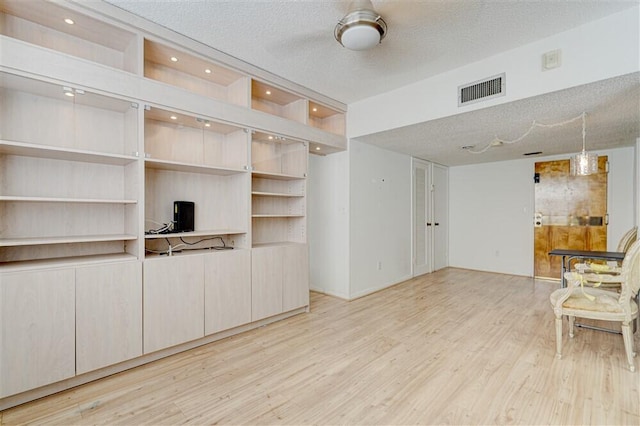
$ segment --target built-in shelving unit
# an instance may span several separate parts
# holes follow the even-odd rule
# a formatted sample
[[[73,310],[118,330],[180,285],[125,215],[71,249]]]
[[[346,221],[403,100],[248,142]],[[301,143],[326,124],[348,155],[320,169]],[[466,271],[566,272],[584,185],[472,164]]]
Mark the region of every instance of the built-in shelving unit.
[[[344,136],[346,133],[346,128],[345,115],[344,113],[312,101],[310,101],[308,108],[309,117],[308,118],[308,124],[314,127],[325,131]]]
[[[298,242],[302,243],[306,242],[306,183],[307,161],[307,143],[289,140],[280,136],[257,132],[252,137],[252,226],[253,244]]]
[[[256,110],[298,122],[302,123],[306,123],[307,119],[307,107],[308,101],[300,96],[284,90],[273,85],[253,79],[251,82],[251,107]]]
[[[195,247],[209,247],[215,236],[216,242],[230,245],[247,246],[249,206],[248,191],[249,182],[248,163],[248,132],[241,128],[203,118],[149,106],[145,111],[145,232],[146,246],[149,254],[154,254],[173,251],[173,247],[184,247],[199,241]],[[175,234],[148,234],[162,224],[172,222],[174,201],[194,201],[195,232]]]
[[[138,178],[137,167],[137,104],[127,100],[104,96],[81,89],[40,81],[3,73],[0,78],[3,107],[0,111],[0,161],[1,167],[0,210],[3,226],[0,235],[0,264],[5,265],[13,262],[82,256],[109,255],[123,252],[136,256],[138,202],[139,196],[134,183]]]
[[[137,58],[139,57],[138,38],[135,33],[64,7],[54,2],[38,2],[19,0],[3,0],[0,4],[0,19],[2,23],[0,30],[2,34],[26,42],[122,70],[134,73],[138,72]]]
[[[345,106],[150,22],[145,22],[108,3],[73,0],[0,0],[0,295],[0,320],[3,324],[0,351],[0,410],[157,358],[192,347],[308,309],[307,194],[307,164],[309,151],[323,155],[346,149]],[[158,231],[174,220],[174,201],[194,202],[194,230],[189,232]]]
[[[145,38],[144,45],[144,76],[156,80],[205,96],[232,104],[247,107],[249,100],[249,77],[220,65],[211,60]]]

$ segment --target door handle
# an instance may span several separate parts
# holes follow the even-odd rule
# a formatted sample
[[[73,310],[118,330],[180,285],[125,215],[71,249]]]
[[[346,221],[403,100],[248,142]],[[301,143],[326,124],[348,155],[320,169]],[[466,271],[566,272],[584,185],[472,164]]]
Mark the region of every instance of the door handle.
[[[438,224],[436,221],[435,226],[439,226],[439,222]]]
[[[426,226],[432,226],[432,225],[429,221],[428,223],[427,221]]]

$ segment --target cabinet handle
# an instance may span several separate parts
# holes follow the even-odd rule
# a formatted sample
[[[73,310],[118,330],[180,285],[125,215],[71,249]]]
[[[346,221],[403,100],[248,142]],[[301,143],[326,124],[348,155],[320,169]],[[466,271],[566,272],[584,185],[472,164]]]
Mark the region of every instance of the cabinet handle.
[[[432,225],[429,221],[428,223],[427,221],[426,226],[432,226]]]
[[[439,222],[438,224],[436,221],[435,226],[439,226]]]

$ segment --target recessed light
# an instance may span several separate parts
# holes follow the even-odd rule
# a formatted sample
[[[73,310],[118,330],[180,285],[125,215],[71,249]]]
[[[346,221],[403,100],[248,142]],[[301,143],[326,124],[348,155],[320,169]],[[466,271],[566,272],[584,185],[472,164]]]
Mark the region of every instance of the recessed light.
[[[211,123],[207,122],[205,122],[205,127],[211,127]]]
[[[271,91],[269,90],[268,89],[265,93],[268,95],[271,95]]]
[[[177,62],[178,60],[178,58],[174,56],[173,56],[169,59],[173,62]]]
[[[175,120],[177,120],[177,116],[173,115],[172,116],[171,114],[170,119]]]
[[[74,97],[75,95],[73,89],[69,87],[63,87],[63,91],[66,96],[70,97]]]
[[[208,68],[203,71],[207,73],[207,74],[211,74],[211,70]]]
[[[319,146],[315,148],[316,151],[320,151],[321,149]]]
[[[268,136],[269,141],[270,140],[273,140],[275,138],[272,136]]]
[[[69,18],[65,18],[64,21],[66,23],[70,25],[73,25],[75,23],[73,19]]]
[[[319,110],[315,107],[313,108],[312,109],[313,112],[317,112]]]

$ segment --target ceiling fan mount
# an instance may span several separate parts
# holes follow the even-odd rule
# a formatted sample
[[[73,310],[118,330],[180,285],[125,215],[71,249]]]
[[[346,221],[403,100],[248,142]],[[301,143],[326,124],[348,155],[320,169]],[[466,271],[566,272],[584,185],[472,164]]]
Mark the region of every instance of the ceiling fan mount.
[[[386,35],[387,31],[387,25],[383,18],[374,9],[370,0],[356,0],[351,3],[350,12],[339,21],[334,30],[334,35],[337,41],[343,46],[351,50],[365,50],[380,44]]]

